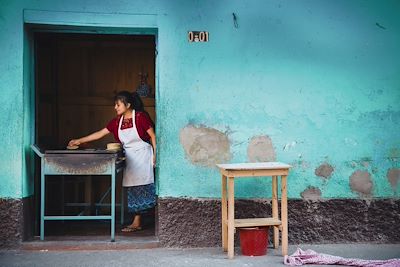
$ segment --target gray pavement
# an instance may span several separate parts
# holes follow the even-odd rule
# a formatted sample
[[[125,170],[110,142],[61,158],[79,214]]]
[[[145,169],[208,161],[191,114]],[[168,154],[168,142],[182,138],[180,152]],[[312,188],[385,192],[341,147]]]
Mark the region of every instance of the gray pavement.
[[[116,250],[72,251],[59,251],[39,250],[35,251],[21,250],[4,250],[0,251],[0,266],[5,267],[24,266],[31,267],[36,266],[45,267],[49,266],[53,267],[76,266],[119,266],[123,267],[132,266],[159,267],[164,266],[181,267],[179,266],[190,267],[198,266],[205,267],[211,267],[226,266],[233,267],[237,266],[254,267],[258,267],[283,266],[283,258],[280,254],[280,249],[276,250],[269,248],[266,256],[251,257],[240,255],[240,248],[236,248],[235,258],[231,260],[227,259],[226,253],[223,253],[221,248],[181,249],[155,248],[151,249]],[[323,253],[352,258],[373,259],[381,259],[400,258],[400,244],[330,244],[328,245],[302,245],[289,247],[289,254],[293,253],[297,247],[304,249],[312,249],[318,252]],[[321,266],[319,265],[307,265],[310,266]]]

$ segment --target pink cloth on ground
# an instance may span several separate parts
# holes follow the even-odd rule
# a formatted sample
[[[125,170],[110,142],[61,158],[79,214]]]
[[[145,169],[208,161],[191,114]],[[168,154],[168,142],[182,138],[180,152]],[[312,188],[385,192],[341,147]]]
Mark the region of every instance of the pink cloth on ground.
[[[369,260],[346,258],[340,257],[327,254],[319,253],[309,249],[305,251],[299,248],[290,256],[285,256],[284,261],[285,265],[295,266],[299,266],[307,264],[333,265],[357,266],[360,267],[400,267],[400,259],[378,260]]]

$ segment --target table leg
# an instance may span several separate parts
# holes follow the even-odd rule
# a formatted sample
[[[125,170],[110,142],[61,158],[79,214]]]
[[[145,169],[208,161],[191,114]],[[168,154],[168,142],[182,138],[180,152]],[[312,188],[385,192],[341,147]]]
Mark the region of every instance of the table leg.
[[[272,176],[272,217],[275,219],[279,219],[278,208],[278,187],[277,176]],[[275,225],[274,227],[273,225],[273,245],[275,249],[279,246],[279,226]]]
[[[124,188],[122,185],[121,190],[121,206],[120,210],[121,214],[120,213],[121,219],[121,226],[124,225],[124,201],[125,203],[124,198]]]
[[[44,165],[45,163],[43,158],[41,158],[41,199],[40,204],[41,202],[41,207],[40,214],[41,212],[40,219],[40,240],[44,240],[44,229],[45,203],[45,182]]]
[[[111,186],[111,242],[114,242],[115,240],[115,175],[115,161],[113,161],[112,164]]]
[[[235,231],[234,224],[234,177],[228,177],[228,258],[231,259],[234,257],[234,229]]]
[[[288,220],[287,216],[288,212],[287,207],[287,176],[282,174],[281,179],[281,210],[282,230],[282,254],[283,256],[288,255]]]
[[[223,175],[222,176],[222,191],[221,206],[222,212],[221,210],[222,218],[221,216],[222,234],[222,245],[223,251],[227,251],[227,236],[228,238],[227,231],[228,231],[227,224],[227,177]]]

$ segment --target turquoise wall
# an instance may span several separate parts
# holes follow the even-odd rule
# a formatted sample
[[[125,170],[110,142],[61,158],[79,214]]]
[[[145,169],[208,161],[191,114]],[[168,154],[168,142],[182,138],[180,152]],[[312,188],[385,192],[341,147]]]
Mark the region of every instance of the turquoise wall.
[[[33,124],[31,103],[29,37],[24,30],[24,21],[47,24],[85,26],[84,30],[118,27],[127,29],[147,27],[154,22],[158,31],[157,88],[158,179],[160,197],[220,197],[220,176],[214,164],[218,162],[241,162],[265,160],[281,161],[293,165],[289,178],[289,198],[374,198],[399,196],[400,111],[400,4],[397,0],[388,1],[174,1],[0,1],[0,90],[2,94],[0,105],[0,121],[7,126],[0,129],[3,151],[0,156],[0,197],[20,198],[32,194],[32,187],[28,153]],[[269,196],[270,181],[262,179],[249,179],[237,181],[237,197]],[[204,30],[210,32],[210,41],[206,43],[189,43],[186,36],[188,30]],[[144,17],[141,24],[141,15],[148,15],[155,20]],[[33,19],[25,14],[35,14]],[[236,13],[236,25],[232,13]]]

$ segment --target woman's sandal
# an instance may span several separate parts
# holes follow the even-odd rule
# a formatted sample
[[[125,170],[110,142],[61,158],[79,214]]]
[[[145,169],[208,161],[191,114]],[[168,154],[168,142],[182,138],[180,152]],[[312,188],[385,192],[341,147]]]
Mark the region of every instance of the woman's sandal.
[[[134,232],[142,230],[142,227],[138,226],[139,227],[134,227],[128,226],[120,230],[123,232],[130,233],[130,232]]]

